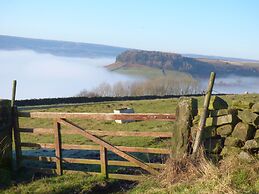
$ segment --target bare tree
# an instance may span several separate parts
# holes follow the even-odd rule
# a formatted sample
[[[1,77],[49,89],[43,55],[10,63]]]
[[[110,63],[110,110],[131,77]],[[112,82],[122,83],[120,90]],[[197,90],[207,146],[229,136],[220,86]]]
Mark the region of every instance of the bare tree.
[[[81,92],[78,96],[136,96],[153,95],[157,95],[161,96],[166,95],[176,95],[193,94],[201,92],[198,81],[194,79],[190,76],[179,77],[167,76],[162,76],[157,78],[141,81],[131,83],[121,82],[116,83],[112,86],[107,83],[103,83],[94,89],[90,91],[85,90]]]

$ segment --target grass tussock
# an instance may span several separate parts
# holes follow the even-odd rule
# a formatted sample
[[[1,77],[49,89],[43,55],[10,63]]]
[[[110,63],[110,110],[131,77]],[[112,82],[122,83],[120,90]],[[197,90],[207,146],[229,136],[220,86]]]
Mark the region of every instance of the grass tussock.
[[[159,174],[158,179],[159,179],[161,184],[166,185],[170,184],[170,185],[181,182],[188,181],[192,180],[202,175],[202,173],[200,169],[201,163],[202,163],[200,158],[196,158],[190,159],[186,157],[184,157],[180,159],[171,159],[171,158],[167,160],[166,165],[163,171]]]
[[[232,157],[226,158],[216,165],[215,165],[201,154],[195,158],[187,157],[176,159],[170,159],[167,161],[165,169],[156,177],[152,177],[141,183],[129,193],[133,194],[134,193],[173,193],[204,194],[211,193],[216,194],[223,193],[234,194],[245,193],[250,194],[259,193],[259,163],[257,159],[249,163],[242,161],[240,161],[236,158]]]

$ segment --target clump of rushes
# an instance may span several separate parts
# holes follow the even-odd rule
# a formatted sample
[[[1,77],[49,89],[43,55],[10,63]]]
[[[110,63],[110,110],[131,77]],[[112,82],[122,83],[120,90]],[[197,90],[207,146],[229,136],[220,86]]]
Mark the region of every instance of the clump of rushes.
[[[166,164],[166,166],[158,176],[146,178],[144,182],[142,182],[130,192],[130,194],[147,193],[151,194],[152,193],[197,193],[216,193],[214,194],[223,193],[235,194],[242,193],[259,193],[259,161],[255,159],[254,161],[248,163],[244,161],[241,161],[231,156],[223,160],[216,165],[204,157],[202,153],[196,158],[187,157],[175,159],[169,159]]]

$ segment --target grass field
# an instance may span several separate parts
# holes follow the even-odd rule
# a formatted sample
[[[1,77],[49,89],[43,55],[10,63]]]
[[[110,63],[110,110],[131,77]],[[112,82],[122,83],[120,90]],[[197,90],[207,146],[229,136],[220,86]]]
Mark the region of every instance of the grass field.
[[[108,192],[108,186],[106,185],[122,184],[118,182],[107,181],[100,177],[91,177],[87,175],[65,175],[62,177],[49,177],[30,182],[31,178],[25,180],[28,182],[20,181],[21,183],[16,186],[11,184],[8,189],[0,190],[0,193],[33,193],[33,191],[38,191],[35,193],[66,193],[66,191],[71,191],[73,193],[97,193],[98,188],[104,193],[119,193],[114,191]],[[76,105],[64,105],[63,107],[53,108],[42,107],[30,109],[30,111],[63,112],[103,112],[107,113],[111,112],[115,109],[125,107],[129,107],[134,108],[135,112],[140,113],[175,113],[175,111],[178,99],[161,99],[157,100],[145,100],[133,101],[92,103]],[[98,121],[80,120],[76,119],[75,122],[87,130],[110,130],[143,131],[171,131],[174,126],[174,122],[147,121],[135,122],[124,124],[117,124],[113,121]],[[165,148],[170,147],[170,139],[126,137],[101,137],[114,145],[119,145],[143,147],[160,147]],[[53,124],[52,120],[44,119],[36,119],[20,118],[20,127],[38,127],[51,128]],[[55,139],[50,135],[38,135],[22,134],[21,138],[23,142],[32,142],[53,143]],[[230,105],[232,100],[244,100],[252,102],[259,102],[259,94],[248,94],[246,95],[236,95],[222,96]],[[80,136],[76,135],[64,135],[62,138],[63,143],[74,144],[90,144],[92,143]],[[145,193],[146,187],[150,188],[150,193],[156,193],[152,191],[156,185],[151,180],[141,184],[133,190],[127,192],[134,193]],[[183,191],[193,191],[192,193],[197,193],[192,190],[192,185],[187,184],[174,188],[173,193],[189,193]],[[198,97],[199,106],[201,107],[203,103],[203,97]],[[164,193],[169,190],[159,190]],[[157,188],[162,189],[163,186],[161,185]],[[200,186],[206,184],[204,181]],[[102,191],[103,187],[107,192]],[[149,158],[148,153],[145,157]],[[126,192],[118,192],[122,194]]]
[[[108,68],[109,70],[114,71],[118,73],[127,75],[136,76],[142,78],[142,77],[152,79],[150,78],[155,78],[163,76],[163,73],[161,69],[151,67],[143,65],[138,65],[134,66],[130,66],[130,67],[125,66],[117,68],[112,67]],[[165,72],[168,77],[180,78],[191,77],[189,74],[177,71],[167,70]]]
[[[112,102],[102,103],[93,103],[82,105],[77,105],[67,106],[60,108],[36,109],[31,110],[34,111],[62,112],[102,112],[106,113],[113,112],[114,109],[125,107],[130,107],[134,108],[136,113],[145,113],[152,112],[157,113],[161,112],[170,113],[175,113],[176,100],[169,99],[167,100],[139,101]],[[84,120],[74,119],[73,121],[78,124],[82,127],[86,129],[93,130],[108,130],[143,131],[169,131],[173,127],[173,123],[171,122],[149,121],[135,122],[124,124],[118,124],[113,121],[98,121]],[[143,146],[154,146],[152,147],[163,146],[158,142],[153,142],[154,138],[141,138],[141,140],[135,137],[128,137],[125,142],[125,137],[104,137],[104,139],[116,145]],[[20,118],[20,127],[40,127],[51,128],[53,124],[52,120],[46,119],[36,119]],[[30,142],[36,142],[40,141],[44,143],[50,143],[54,141],[53,136],[39,136],[31,135],[25,134],[27,135],[22,135],[22,141],[30,140]],[[91,143],[82,137],[77,135],[63,135],[63,142],[66,143],[80,144]],[[167,105],[171,104],[170,107]]]
[[[136,113],[174,113],[177,105],[178,99],[161,99],[157,100],[150,100],[128,101],[109,102],[95,103],[90,103],[82,105],[70,105],[62,107],[54,108],[45,108],[33,109],[30,111],[61,112],[84,112],[111,113],[115,109],[125,107],[129,107],[134,108]],[[78,124],[82,127],[89,130],[109,130],[142,131],[170,131],[174,126],[174,122],[148,121],[135,122],[124,124],[118,124],[113,121],[98,121],[84,120],[74,119],[73,121]],[[160,139],[151,138],[145,137],[146,138],[128,137],[104,137],[104,139],[116,145],[141,146],[161,147],[168,146],[168,141],[160,141]],[[20,127],[52,128],[53,124],[51,119],[36,119],[20,118]],[[43,135],[45,136],[22,134],[22,141],[38,142],[47,143],[52,143],[54,140],[52,135]],[[249,94],[245,95],[236,95],[222,96],[230,105],[232,100],[245,100],[255,102],[259,100],[259,95],[255,94]],[[80,144],[91,143],[82,137],[77,135],[63,135],[63,142],[66,143]],[[202,107],[202,97],[197,97],[199,106]]]

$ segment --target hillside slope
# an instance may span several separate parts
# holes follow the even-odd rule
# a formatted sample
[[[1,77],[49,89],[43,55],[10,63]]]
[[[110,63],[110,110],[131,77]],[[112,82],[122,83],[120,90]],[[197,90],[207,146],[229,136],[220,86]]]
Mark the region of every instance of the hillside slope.
[[[257,64],[253,66],[236,64],[231,62],[226,62],[222,60],[204,59],[185,57],[179,54],[171,53],[167,53],[154,51],[132,50],[127,50],[116,57],[116,62],[106,67],[110,70],[120,72],[123,68],[125,74],[127,69],[129,71],[133,68],[140,68],[144,66],[157,69],[163,74],[166,74],[167,71],[175,71],[182,72],[190,74],[195,77],[207,77],[211,71],[217,72],[218,76],[234,75],[245,76],[259,76],[259,65]]]
[[[32,50],[39,53],[47,53],[58,56],[73,57],[84,57],[88,58],[89,57],[93,58],[98,57],[115,57],[119,54],[127,49],[125,48],[109,46],[96,44],[84,43],[73,42],[65,41],[47,40],[39,39],[27,38],[11,36],[0,35],[0,50]]]

